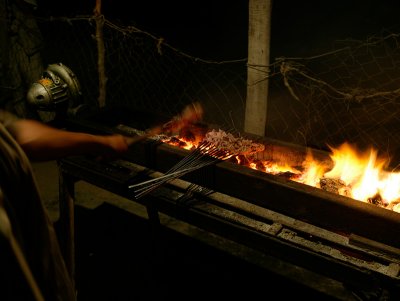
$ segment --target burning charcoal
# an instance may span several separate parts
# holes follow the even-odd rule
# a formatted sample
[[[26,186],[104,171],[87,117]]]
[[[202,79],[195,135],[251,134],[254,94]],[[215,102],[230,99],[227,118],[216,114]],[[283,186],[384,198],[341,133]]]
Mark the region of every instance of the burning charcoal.
[[[170,137],[170,143],[175,144],[179,144],[180,140],[176,137]]]
[[[385,206],[381,196],[379,193],[375,194],[374,196],[367,199],[367,202],[371,204],[383,207]]]
[[[290,180],[297,181],[300,179],[302,175],[299,173],[292,173],[291,178],[290,176]]]
[[[323,177],[323,178],[320,179],[320,186],[323,190],[337,194],[348,196],[350,196],[350,190],[342,180]]]
[[[169,138],[167,139],[169,140],[165,139],[163,140],[164,142],[174,146],[179,146],[177,147],[185,148],[187,145],[187,143],[174,136]]]
[[[187,146],[188,144],[186,142],[182,141],[180,141],[178,145],[179,147],[183,148]]]
[[[250,162],[247,157],[241,154],[240,153],[237,157],[237,161],[239,165],[249,166],[250,164]]]
[[[257,160],[259,161],[253,162],[257,165],[255,165],[257,170],[264,171],[265,171],[265,167],[263,163],[264,162]]]
[[[207,127],[200,124],[191,125],[193,124],[187,126],[182,128],[179,133],[179,136],[187,141],[189,141],[197,144],[203,140],[208,130],[208,128]]]
[[[291,179],[295,176],[296,176],[296,174],[292,172],[288,171],[284,172],[282,172],[277,174],[278,176],[283,177],[290,180]]]

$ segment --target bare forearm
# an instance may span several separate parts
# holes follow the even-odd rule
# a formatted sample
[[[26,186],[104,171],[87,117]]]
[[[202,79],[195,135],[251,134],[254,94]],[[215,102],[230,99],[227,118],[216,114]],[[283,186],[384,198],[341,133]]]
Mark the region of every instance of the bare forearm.
[[[34,120],[19,120],[13,124],[10,130],[18,143],[19,143],[30,159],[37,161],[50,160],[58,159],[67,156],[88,154],[99,155],[103,155],[115,153],[122,153],[128,148],[124,137],[117,135],[110,136],[94,135],[83,133],[72,132],[59,129],[53,128]]]

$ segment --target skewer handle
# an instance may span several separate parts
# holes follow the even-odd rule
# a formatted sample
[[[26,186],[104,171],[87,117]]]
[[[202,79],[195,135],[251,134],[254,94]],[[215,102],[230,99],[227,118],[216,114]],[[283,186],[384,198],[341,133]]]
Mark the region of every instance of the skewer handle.
[[[128,146],[130,146],[138,142],[142,141],[146,139],[151,136],[148,134],[142,134],[144,135],[129,136],[125,137],[126,142]]]
[[[162,129],[162,127],[161,126],[157,126],[150,129],[145,133],[141,135],[130,136],[126,136],[125,139],[128,145],[129,146],[130,146],[136,143],[144,140],[154,135],[160,134]]]

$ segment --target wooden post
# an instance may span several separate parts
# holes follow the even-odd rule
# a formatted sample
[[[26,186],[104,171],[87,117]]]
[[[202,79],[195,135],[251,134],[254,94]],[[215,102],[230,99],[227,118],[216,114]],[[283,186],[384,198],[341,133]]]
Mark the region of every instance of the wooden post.
[[[105,51],[103,35],[103,31],[104,19],[101,13],[101,0],[96,0],[96,5],[94,9],[94,14],[96,22],[96,37],[98,53],[98,62],[99,84],[99,93],[98,102],[99,108],[103,108],[106,104],[106,84],[107,80],[105,72]]]
[[[267,115],[268,83],[270,51],[270,32],[271,18],[272,0],[249,0],[249,19],[248,42],[248,56],[247,79],[247,92],[244,131],[250,133],[262,136],[265,136],[265,131]]]

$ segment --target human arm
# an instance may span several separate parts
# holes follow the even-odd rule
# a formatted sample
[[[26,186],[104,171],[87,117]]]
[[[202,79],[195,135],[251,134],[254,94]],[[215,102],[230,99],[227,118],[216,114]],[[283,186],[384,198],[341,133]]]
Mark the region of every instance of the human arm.
[[[104,157],[112,156],[124,153],[128,148],[127,140],[124,136],[116,134],[112,135],[95,135],[87,133],[77,132],[73,132],[61,129],[55,128],[35,120],[25,119],[18,119],[9,124],[7,128],[30,159],[34,161],[43,161],[59,159],[67,156],[91,154],[92,155]]]

